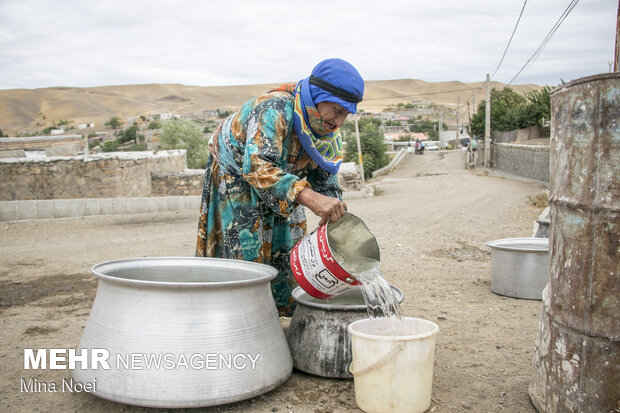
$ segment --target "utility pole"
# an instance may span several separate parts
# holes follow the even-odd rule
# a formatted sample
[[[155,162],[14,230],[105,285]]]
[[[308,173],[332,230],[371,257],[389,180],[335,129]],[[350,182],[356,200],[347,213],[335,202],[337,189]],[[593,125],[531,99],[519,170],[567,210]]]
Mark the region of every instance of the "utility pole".
[[[486,89],[485,122],[485,144],[484,165],[485,169],[490,167],[489,161],[490,159],[490,93],[489,89],[490,77],[488,73],[486,75]]]
[[[473,110],[475,114],[476,109],[475,100],[475,91],[472,91],[472,112]]]
[[[443,123],[442,116],[443,112],[444,111],[440,110],[439,117],[439,135],[440,145],[439,143],[440,147],[442,143],[441,134],[443,127]]]
[[[459,132],[459,120],[460,100],[460,96],[457,100],[456,119],[456,142],[455,144],[457,149],[458,149],[462,146],[460,145]]]
[[[354,117],[357,146],[358,152],[358,158],[359,166],[361,171],[361,175],[362,185],[365,185],[365,180],[363,162],[361,147],[359,131],[358,122],[358,115],[355,115]]]
[[[468,119],[469,123],[468,127],[469,131],[470,139],[473,139],[473,135],[471,123],[471,114],[470,105],[468,101],[467,103]]]

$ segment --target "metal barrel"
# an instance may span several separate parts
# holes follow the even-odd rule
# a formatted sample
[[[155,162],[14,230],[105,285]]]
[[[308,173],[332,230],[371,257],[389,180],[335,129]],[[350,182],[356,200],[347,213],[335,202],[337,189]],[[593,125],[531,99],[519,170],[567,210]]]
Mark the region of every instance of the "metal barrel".
[[[551,229],[549,243],[549,283],[543,294],[543,306],[536,343],[529,394],[536,408],[541,412],[614,412],[619,407],[620,329],[618,318],[620,311],[619,250],[620,234],[620,73],[609,73],[578,79],[560,87],[551,93],[550,194]]]

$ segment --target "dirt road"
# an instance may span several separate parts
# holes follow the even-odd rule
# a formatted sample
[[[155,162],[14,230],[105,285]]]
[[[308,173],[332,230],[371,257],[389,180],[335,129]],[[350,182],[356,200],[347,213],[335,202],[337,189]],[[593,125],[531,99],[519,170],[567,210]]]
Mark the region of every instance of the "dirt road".
[[[372,198],[347,201],[349,210],[362,218],[377,236],[382,250],[382,271],[386,279],[403,290],[405,299],[402,305],[405,315],[433,320],[440,328],[436,346],[432,412],[535,412],[527,393],[541,302],[500,297],[490,291],[490,254],[484,243],[494,239],[532,235],[532,226],[540,211],[529,204],[528,197],[545,189],[542,184],[484,175],[481,171],[465,171],[463,153],[439,151],[420,156],[408,155],[393,173],[374,182],[378,195]],[[60,381],[71,374],[66,370],[23,370],[23,348],[76,348],[89,313],[97,284],[89,272],[92,265],[105,260],[145,256],[192,256],[197,224],[195,213],[173,212],[73,219],[2,223],[0,227],[0,313],[2,320],[0,339],[0,409],[9,412],[33,411],[46,412],[160,411],[112,403],[84,393],[26,393],[20,391],[21,379],[36,378],[39,382]],[[319,378],[295,371],[287,383],[264,395],[244,402],[197,410],[208,412],[357,412],[352,381]],[[309,215],[309,229],[315,228],[318,219]]]

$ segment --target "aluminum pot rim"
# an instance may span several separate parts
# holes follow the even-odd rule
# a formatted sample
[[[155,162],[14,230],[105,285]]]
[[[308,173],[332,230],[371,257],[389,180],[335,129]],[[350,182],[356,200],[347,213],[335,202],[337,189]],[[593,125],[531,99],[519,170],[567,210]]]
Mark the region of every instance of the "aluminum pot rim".
[[[275,268],[265,264],[247,261],[230,259],[205,257],[169,257],[140,257],[119,259],[106,261],[96,264],[91,267],[91,273],[100,280],[128,286],[174,288],[202,288],[215,289],[237,287],[242,287],[269,282],[275,278],[278,272]],[[252,273],[258,275],[254,278],[243,280],[219,281],[209,281],[187,282],[143,280],[124,278],[106,274],[102,271],[108,267],[128,268],[143,267],[147,267],[150,265],[138,265],[138,263],[151,263],[151,266],[156,263],[167,263],[183,264],[189,267],[217,263],[222,268],[228,268],[228,264],[233,264]],[[211,266],[212,269],[217,267]],[[132,263],[134,265],[126,265]]]
[[[489,241],[484,244],[492,249],[507,251],[539,253],[548,253],[549,246],[549,242],[548,238],[524,237],[516,238],[508,238]]]
[[[298,286],[292,291],[291,296],[296,303],[309,307],[332,311],[334,310],[349,311],[366,311],[368,307],[364,304],[346,305],[323,302],[310,301],[310,299],[319,300],[316,298],[311,296],[302,288]],[[390,284],[399,304],[403,302],[404,296],[402,290],[395,286]],[[360,288],[359,286],[355,286],[348,290],[356,288]],[[304,293],[307,297],[303,297]]]
[[[425,319],[414,317],[403,317],[405,322],[414,320],[430,327],[430,330],[422,333],[401,335],[389,335],[371,334],[354,330],[360,324],[371,323],[377,320],[381,320],[381,318],[372,319],[370,318],[365,318],[354,321],[347,326],[347,330],[351,336],[361,337],[367,340],[380,341],[405,341],[422,340],[427,338],[436,336],[439,331],[439,326],[432,321]]]

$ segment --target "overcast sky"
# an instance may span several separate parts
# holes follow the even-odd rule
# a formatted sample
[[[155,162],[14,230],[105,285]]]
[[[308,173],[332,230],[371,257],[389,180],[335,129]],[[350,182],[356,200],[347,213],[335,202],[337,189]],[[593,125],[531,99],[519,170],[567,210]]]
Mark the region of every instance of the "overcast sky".
[[[429,81],[481,81],[497,67],[524,4],[523,0],[321,0],[306,1],[286,0],[185,0],[173,1],[151,0],[0,0],[0,89],[75,86],[79,87],[152,83],[177,83],[200,86],[233,85],[295,81],[308,76],[314,65],[324,58],[339,57],[351,62],[368,81],[411,78]],[[530,83],[554,86],[560,82],[609,71],[609,62],[613,62],[618,0],[581,0],[561,25],[537,59],[522,72],[513,84]],[[504,61],[493,80],[508,83],[529,59],[570,4],[572,0],[529,0]]]

